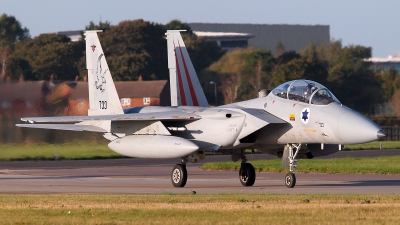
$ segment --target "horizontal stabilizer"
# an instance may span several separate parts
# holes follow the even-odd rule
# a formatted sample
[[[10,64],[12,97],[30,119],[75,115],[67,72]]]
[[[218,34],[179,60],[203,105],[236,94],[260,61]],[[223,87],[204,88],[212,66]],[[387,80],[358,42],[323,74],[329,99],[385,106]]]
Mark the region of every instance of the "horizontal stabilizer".
[[[106,130],[99,127],[89,125],[85,125],[65,124],[16,124],[17,127],[33,128],[52,129],[61,130],[80,131],[86,131],[99,132],[103,132],[101,133],[107,132]]]
[[[51,117],[39,117],[21,118],[21,120],[26,122],[33,123],[38,123],[61,122],[59,123],[66,122],[71,122],[94,121],[106,120],[113,121],[155,121],[176,120],[180,121],[193,120],[197,120],[201,118],[201,116],[194,114],[187,113],[176,111],[169,111],[165,112],[144,113],[124,114],[109,115],[87,116],[73,116]]]

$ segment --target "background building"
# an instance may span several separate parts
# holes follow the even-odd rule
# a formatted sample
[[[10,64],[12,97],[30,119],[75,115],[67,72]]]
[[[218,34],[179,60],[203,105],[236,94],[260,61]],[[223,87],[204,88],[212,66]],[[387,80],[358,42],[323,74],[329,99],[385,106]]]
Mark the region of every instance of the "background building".
[[[212,23],[190,23],[188,24],[194,32],[226,32],[245,33],[254,37],[248,39],[248,45],[257,48],[271,50],[273,54],[278,42],[281,41],[288,52],[292,50],[297,52],[312,43],[317,44],[328,44],[330,41],[330,29],[329,25],[287,25],[283,24],[281,25],[259,24],[234,24]]]
[[[372,62],[372,68],[374,71],[375,72],[380,72],[378,71],[384,72],[391,68],[391,69],[398,70],[396,71],[400,73],[400,57],[396,57],[390,56],[387,58],[371,58],[366,61]]]

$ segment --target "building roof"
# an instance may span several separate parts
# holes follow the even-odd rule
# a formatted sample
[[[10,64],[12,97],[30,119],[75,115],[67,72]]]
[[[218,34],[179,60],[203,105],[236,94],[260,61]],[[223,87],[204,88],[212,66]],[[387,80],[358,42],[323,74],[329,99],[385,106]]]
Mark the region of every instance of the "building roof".
[[[364,60],[367,61],[374,63],[400,63],[400,57],[396,57],[390,56],[386,58],[380,58],[374,57]]]
[[[215,32],[197,31],[192,31],[198,36],[203,37],[209,39],[219,39],[217,40],[226,39],[236,39],[247,40],[254,37],[254,35],[247,33],[228,32]]]
[[[256,48],[267,49],[274,52],[278,42],[281,41],[287,50],[291,50],[298,51],[304,48],[311,43],[318,44],[328,44],[330,41],[330,31],[329,25],[304,25],[268,24],[234,24],[212,23],[189,23],[189,25],[193,31],[224,32],[247,33],[254,35],[254,38],[249,39],[248,44]]]
[[[152,81],[121,81],[115,82],[115,84],[118,94],[120,98],[125,98],[129,97],[132,98],[153,97],[160,97],[161,94],[163,90],[167,85],[168,81],[166,80],[156,80]]]
[[[0,102],[5,101],[19,100],[32,102],[39,101],[48,93],[48,88],[45,82],[44,81],[41,81],[37,82],[8,82],[0,83]]]

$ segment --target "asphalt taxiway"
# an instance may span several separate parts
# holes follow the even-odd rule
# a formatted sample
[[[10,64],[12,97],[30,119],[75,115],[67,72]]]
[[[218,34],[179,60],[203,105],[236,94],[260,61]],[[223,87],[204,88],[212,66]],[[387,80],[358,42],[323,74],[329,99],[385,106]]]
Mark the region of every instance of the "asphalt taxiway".
[[[129,158],[123,159],[99,160],[89,160],[35,161],[0,162],[0,193],[89,193],[125,194],[170,193],[191,193],[195,191],[199,193],[280,193],[284,194],[313,193],[341,194],[346,193],[375,194],[400,194],[400,175],[340,174],[305,174],[297,173],[297,183],[295,188],[289,189],[284,186],[284,173],[256,173],[257,179],[253,187],[244,187],[240,184],[237,171],[204,171],[199,168],[203,162],[220,161],[229,161],[231,156],[207,156],[205,161],[187,165],[188,175],[187,185],[183,188],[174,188],[171,183],[170,176],[173,165],[179,162],[179,159],[158,160]],[[355,157],[370,157],[384,155],[400,155],[400,150],[379,150],[377,151],[345,151],[333,154],[328,158]],[[249,160],[271,158],[271,156],[258,154],[248,155]]]

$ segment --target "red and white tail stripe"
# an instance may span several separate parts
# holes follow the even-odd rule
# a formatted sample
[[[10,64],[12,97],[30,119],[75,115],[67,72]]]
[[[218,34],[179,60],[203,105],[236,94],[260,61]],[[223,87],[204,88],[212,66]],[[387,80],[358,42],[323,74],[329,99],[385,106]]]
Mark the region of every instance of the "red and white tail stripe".
[[[181,30],[168,30],[166,34],[167,35],[168,55],[168,63],[170,75],[171,103],[172,106],[195,106],[210,107],[207,101],[202,88],[199,81],[180,33]]]

